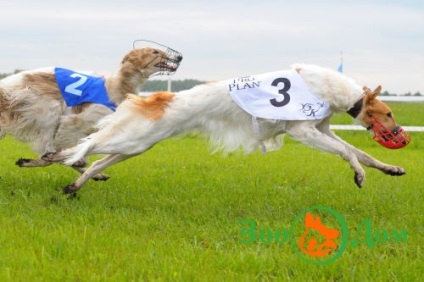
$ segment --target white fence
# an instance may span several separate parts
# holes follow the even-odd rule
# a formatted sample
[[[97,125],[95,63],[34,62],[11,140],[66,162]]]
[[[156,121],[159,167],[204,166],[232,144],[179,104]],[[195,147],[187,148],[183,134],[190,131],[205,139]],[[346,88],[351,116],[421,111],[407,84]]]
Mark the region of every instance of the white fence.
[[[379,96],[378,98],[383,101],[390,102],[396,102],[413,103],[424,103],[424,96]]]
[[[330,125],[330,129],[333,130],[348,130],[359,131],[361,130],[365,131],[366,130],[363,126],[357,125]],[[403,129],[408,132],[424,132],[424,126],[402,126]]]
[[[379,96],[379,99],[383,101],[390,102],[414,103],[424,103],[424,96]],[[361,126],[357,125],[332,125],[329,127],[333,130],[365,130],[365,128]],[[424,132],[424,126],[401,126],[403,127],[405,131],[410,132]]]

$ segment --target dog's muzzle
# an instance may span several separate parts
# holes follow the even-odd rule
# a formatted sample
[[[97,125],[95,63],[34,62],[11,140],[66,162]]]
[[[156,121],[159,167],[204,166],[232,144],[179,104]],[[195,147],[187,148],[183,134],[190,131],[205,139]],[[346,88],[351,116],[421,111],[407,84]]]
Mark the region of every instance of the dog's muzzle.
[[[373,139],[379,143],[383,146],[390,149],[399,149],[404,147],[411,142],[411,138],[409,134],[401,127],[397,126],[391,131],[386,128],[379,120],[374,117],[370,117],[372,124],[366,130],[372,130],[373,134]]]
[[[177,70],[183,58],[182,54],[179,52],[171,48],[167,47],[166,52],[165,50],[165,55],[162,59],[161,62],[156,65],[156,66],[160,68],[160,71],[154,75],[170,75],[174,74]]]
[[[155,66],[159,68],[159,71],[150,76],[165,75],[173,75],[177,70],[183,58],[181,53],[165,45],[158,43],[154,41],[142,39],[138,39],[133,42],[133,48],[136,48],[137,43],[141,42],[146,45],[163,50],[165,54],[161,59]]]

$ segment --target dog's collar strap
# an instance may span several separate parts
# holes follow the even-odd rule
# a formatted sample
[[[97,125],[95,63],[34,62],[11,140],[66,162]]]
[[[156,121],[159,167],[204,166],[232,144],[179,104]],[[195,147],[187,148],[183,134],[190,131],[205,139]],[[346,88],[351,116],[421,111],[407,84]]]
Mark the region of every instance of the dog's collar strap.
[[[353,107],[348,110],[347,113],[354,118],[356,118],[358,116],[362,109],[363,99],[363,97],[355,103]]]

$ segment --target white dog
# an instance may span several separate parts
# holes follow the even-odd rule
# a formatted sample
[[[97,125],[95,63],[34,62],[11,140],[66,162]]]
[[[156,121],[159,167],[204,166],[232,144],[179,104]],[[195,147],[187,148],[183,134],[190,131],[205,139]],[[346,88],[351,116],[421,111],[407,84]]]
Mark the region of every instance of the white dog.
[[[375,98],[382,88],[380,87],[373,91],[359,86],[351,79],[335,71],[312,65],[299,65],[293,65],[293,70],[204,84],[179,93],[161,92],[144,99],[133,95],[119,106],[114,114],[107,117],[99,123],[100,130],[86,138],[77,146],[54,155],[45,156],[48,161],[64,161],[70,165],[87,155],[98,154],[110,154],[104,158],[93,163],[77,181],[65,188],[64,193],[75,193],[91,177],[111,165],[142,153],[151,148],[160,141],[174,135],[195,130],[206,133],[211,137],[212,142],[228,151],[234,151],[241,147],[248,153],[260,147],[264,151],[278,144],[276,137],[284,133],[308,146],[338,155],[349,162],[355,173],[354,182],[361,188],[365,178],[365,172],[360,163],[380,170],[389,175],[403,175],[406,171],[400,167],[388,165],[377,160],[335,136],[329,129],[330,118],[333,113],[347,112],[365,127],[373,130],[375,139],[383,145],[390,148],[400,148],[409,143],[410,137],[395,122],[393,114],[387,105]]]
[[[101,118],[112,113],[115,107],[125,99],[128,93],[138,93],[141,87],[151,75],[160,72],[172,73],[176,71],[182,59],[181,53],[169,48],[165,50],[148,47],[131,50],[123,59],[118,73],[105,79],[91,77],[87,75],[59,68],[47,68],[21,72],[0,80],[0,139],[9,134],[21,141],[34,143],[34,151],[38,153],[40,157],[47,153],[53,153],[57,151],[75,146],[81,138],[88,136],[96,130],[95,126]],[[36,160],[20,159],[16,164],[23,167],[46,166],[52,163],[40,159]],[[88,95],[94,96],[86,99],[82,94],[82,90],[87,88]],[[59,86],[59,76],[65,77],[65,81]],[[102,97],[97,96],[97,88],[92,85],[99,86]],[[81,172],[84,171],[79,168],[75,168]],[[68,100],[64,99],[66,94]]]

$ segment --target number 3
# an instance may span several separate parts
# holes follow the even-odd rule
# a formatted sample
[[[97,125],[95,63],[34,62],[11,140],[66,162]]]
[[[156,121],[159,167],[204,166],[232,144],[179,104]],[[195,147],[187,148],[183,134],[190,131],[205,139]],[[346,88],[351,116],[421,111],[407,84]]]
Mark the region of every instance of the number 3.
[[[283,83],[284,85],[284,87],[278,91],[278,93],[283,95],[284,99],[281,101],[277,101],[277,99],[270,99],[270,102],[273,106],[278,107],[282,107],[286,105],[290,102],[290,96],[287,92],[291,87],[291,83],[289,79],[285,78],[276,78],[271,84],[271,86],[278,86],[279,83]]]
[[[65,92],[75,95],[80,96],[82,95],[82,91],[76,88],[82,85],[87,81],[87,77],[83,75],[75,73],[74,73],[69,77],[76,78],[80,78],[75,82],[70,84],[65,88]]]

